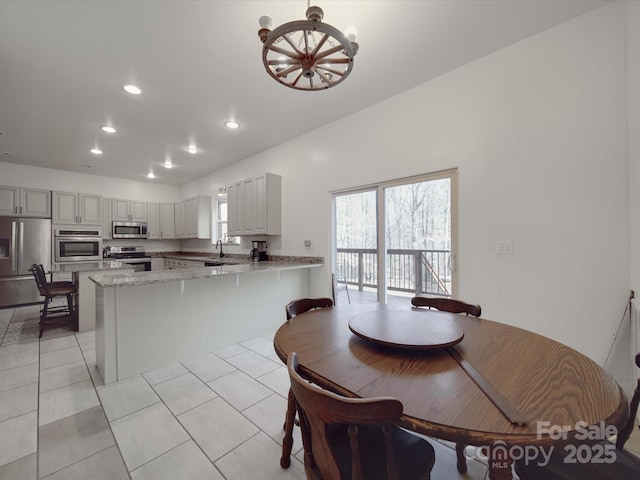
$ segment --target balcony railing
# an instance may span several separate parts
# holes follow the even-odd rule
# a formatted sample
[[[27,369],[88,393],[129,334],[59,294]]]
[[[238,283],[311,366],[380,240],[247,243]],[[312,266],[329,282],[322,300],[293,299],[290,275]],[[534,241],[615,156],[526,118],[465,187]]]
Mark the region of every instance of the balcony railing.
[[[387,286],[388,290],[418,294],[424,294],[449,296],[451,291],[450,260],[450,250],[424,250],[391,249],[387,250]],[[337,248],[336,273],[338,278],[350,285],[355,286],[361,291],[366,287],[377,288],[378,278],[377,249]]]

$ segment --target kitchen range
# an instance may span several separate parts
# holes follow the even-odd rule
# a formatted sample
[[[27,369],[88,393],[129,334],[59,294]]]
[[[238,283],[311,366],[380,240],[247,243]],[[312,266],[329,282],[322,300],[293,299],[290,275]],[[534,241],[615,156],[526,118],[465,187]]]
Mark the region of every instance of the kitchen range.
[[[109,247],[105,247],[105,258],[110,258],[128,266],[133,268],[136,271],[151,271],[151,257],[147,256],[143,247],[139,246],[113,246]]]

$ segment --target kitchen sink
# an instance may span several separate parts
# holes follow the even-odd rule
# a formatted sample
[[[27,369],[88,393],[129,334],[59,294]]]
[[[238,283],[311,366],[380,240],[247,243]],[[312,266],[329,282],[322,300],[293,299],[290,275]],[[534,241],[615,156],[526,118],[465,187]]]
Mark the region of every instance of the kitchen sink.
[[[209,267],[220,266],[224,265],[224,262],[220,261],[205,261],[204,267]]]

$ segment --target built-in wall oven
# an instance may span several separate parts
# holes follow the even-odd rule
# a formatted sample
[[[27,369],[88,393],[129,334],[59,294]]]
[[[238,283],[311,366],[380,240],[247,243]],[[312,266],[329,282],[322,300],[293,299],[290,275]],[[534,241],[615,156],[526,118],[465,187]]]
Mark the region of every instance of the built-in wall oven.
[[[103,243],[100,229],[95,227],[61,226],[54,227],[54,262],[68,262],[91,261],[102,260],[102,251]]]

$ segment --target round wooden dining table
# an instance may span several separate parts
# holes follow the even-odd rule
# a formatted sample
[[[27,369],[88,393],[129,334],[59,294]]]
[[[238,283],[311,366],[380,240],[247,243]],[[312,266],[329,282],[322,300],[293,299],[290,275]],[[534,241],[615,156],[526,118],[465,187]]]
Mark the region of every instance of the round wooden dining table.
[[[324,388],[349,397],[391,396],[401,401],[404,407],[400,426],[428,436],[465,444],[485,446],[489,454],[489,475],[492,480],[512,478],[511,455],[494,456],[494,451],[524,452],[522,446],[533,446],[529,453],[571,439],[584,431],[590,432],[592,438],[622,427],[628,415],[628,404],[625,394],[612,377],[589,358],[560,343],[529,331],[486,319],[416,308],[375,304],[360,304],[317,309],[296,316],[281,326],[274,337],[275,352],[284,363],[291,352],[297,352],[301,371],[304,376]],[[403,348],[354,334],[349,325],[365,315],[374,322],[377,316],[398,339],[397,329],[412,329],[411,321],[393,322],[394,317],[406,318],[408,311],[416,320],[446,322],[462,330],[464,337],[453,346],[429,349]],[[400,337],[412,338],[412,331],[405,331]],[[378,326],[375,336],[384,335]]]

